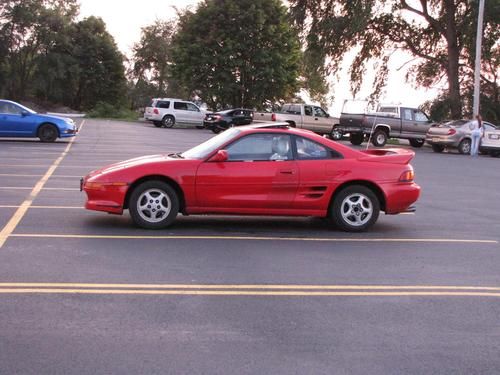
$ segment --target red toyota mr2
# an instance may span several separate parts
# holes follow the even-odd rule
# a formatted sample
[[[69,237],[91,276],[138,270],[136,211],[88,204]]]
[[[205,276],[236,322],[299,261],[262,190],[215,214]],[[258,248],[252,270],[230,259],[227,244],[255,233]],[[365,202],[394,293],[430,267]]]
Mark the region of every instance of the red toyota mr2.
[[[291,128],[286,124],[274,123],[232,128],[183,153],[151,155],[120,162],[89,173],[81,181],[81,188],[88,196],[85,208],[121,215],[124,209],[128,209],[133,220],[140,227],[151,229],[163,228],[172,224],[179,212],[185,215],[198,214],[303,216],[329,217],[336,226],[342,230],[356,232],[365,230],[375,223],[381,210],[388,214],[396,214],[413,210],[413,204],[419,198],[420,187],[414,183],[414,171],[409,163],[415,155],[412,151],[401,149],[377,149],[358,151],[305,130]]]

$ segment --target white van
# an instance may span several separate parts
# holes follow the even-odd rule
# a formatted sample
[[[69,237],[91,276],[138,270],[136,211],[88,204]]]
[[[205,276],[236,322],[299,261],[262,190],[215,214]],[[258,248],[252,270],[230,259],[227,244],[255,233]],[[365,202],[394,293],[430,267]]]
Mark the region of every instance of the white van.
[[[153,98],[145,110],[144,115],[145,120],[152,121],[156,127],[162,127],[171,128],[176,124],[192,126],[196,126],[198,128],[203,128],[203,121],[205,117],[205,112],[192,102],[186,101],[180,99],[166,98]]]

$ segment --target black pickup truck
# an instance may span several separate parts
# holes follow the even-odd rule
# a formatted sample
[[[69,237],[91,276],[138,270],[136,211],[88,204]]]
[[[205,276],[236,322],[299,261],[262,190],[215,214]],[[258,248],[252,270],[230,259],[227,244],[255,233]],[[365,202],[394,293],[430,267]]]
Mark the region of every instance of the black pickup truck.
[[[428,130],[432,126],[432,122],[420,109],[391,105],[389,106],[379,106],[377,112],[359,114],[355,113],[341,113],[339,124],[334,128],[332,132],[336,137],[340,137],[344,134],[349,133],[350,142],[355,145],[360,145],[365,139],[372,142],[375,147],[383,147],[389,138],[393,138],[408,139],[410,143],[413,147],[422,147],[425,141],[425,137]]]

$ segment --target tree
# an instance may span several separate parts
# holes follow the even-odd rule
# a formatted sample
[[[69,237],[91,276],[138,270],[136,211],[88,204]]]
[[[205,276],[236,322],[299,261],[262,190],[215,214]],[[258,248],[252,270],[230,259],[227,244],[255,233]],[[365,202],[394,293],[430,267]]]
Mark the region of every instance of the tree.
[[[79,8],[76,0],[3,0],[0,6],[0,51],[0,78],[3,82],[3,90],[0,94],[6,95],[14,99],[20,99],[28,95],[36,70],[37,59],[39,55],[47,52],[64,30],[74,19],[78,12]]]
[[[297,34],[292,28],[285,9],[279,0],[205,0],[200,4],[195,12],[187,11],[180,15],[178,32],[173,39],[172,60],[172,75],[193,94],[197,95],[211,107],[215,109],[227,107],[260,107],[266,100],[275,101],[284,97],[291,97],[299,87],[300,51]]]
[[[372,97],[377,97],[384,86],[388,72],[388,62],[392,53],[396,50],[404,50],[414,56],[407,78],[411,78],[416,85],[426,87],[436,85],[444,76],[447,82],[447,91],[441,95],[449,116],[459,118],[463,113],[462,107],[468,108],[464,95],[471,83],[470,78],[474,67],[475,37],[478,4],[478,0],[392,0],[388,1],[376,0],[290,0],[292,14],[295,20],[303,29],[307,47],[306,55],[322,56],[311,60],[316,63],[316,68],[328,58],[329,62],[329,72],[337,72],[346,53],[356,49],[356,56],[350,70],[353,94],[358,91],[365,75],[367,63],[377,59],[379,66]],[[486,11],[483,56],[484,60],[482,82],[486,86],[494,88],[482,92],[496,91],[496,103],[498,103],[498,40],[500,32],[498,26],[499,16],[498,1],[490,1]]]

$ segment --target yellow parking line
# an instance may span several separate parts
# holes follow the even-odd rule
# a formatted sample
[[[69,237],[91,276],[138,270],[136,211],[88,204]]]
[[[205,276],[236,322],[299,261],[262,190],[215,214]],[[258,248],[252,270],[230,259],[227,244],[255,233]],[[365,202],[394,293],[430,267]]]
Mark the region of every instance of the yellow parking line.
[[[56,188],[48,187],[44,187],[39,190],[44,190],[63,191],[78,191],[81,189],[77,188]],[[6,187],[0,186],[0,190],[31,190],[34,188],[30,187]]]
[[[355,238],[351,237],[341,238],[330,238],[326,237],[322,238],[292,237],[261,236],[263,237],[253,236],[228,236],[174,235],[114,235],[70,234],[12,234],[11,237],[28,238],[50,238],[73,239],[129,239],[180,240],[184,239],[197,240],[244,240],[267,241],[291,241],[314,242],[362,242],[415,243],[464,243],[487,244],[498,244],[498,241],[494,240],[468,239],[448,239],[426,238]]]
[[[22,164],[13,165],[11,164],[0,164],[0,167],[24,168],[39,167],[46,167],[49,165],[47,164],[28,164],[30,165]],[[97,168],[98,167],[80,166],[64,165],[60,165],[59,168],[84,168],[89,170]],[[73,143],[71,143],[67,145],[69,146]]]
[[[37,205],[33,205],[28,208],[33,209],[81,209],[84,207],[82,206],[44,206],[40,205],[36,206]],[[0,205],[0,208],[18,208],[21,206],[17,205]]]
[[[460,297],[500,297],[500,293],[490,292],[433,292],[429,291],[415,292],[366,292],[344,291],[254,291],[239,290],[237,291],[227,290],[134,290],[100,289],[48,289],[38,288],[0,289],[0,294],[82,294],[115,295],[192,295],[215,296],[287,296],[316,297],[320,296],[324,297],[343,296],[370,297]]]
[[[45,184],[49,179],[67,154],[73,144],[76,137],[72,137],[64,150],[58,158],[53,163],[42,178],[37,183],[33,188],[29,196],[16,211],[9,221],[0,232],[0,249],[2,248],[5,242],[15,229],[26,213],[36,197],[43,188]],[[85,120],[80,124],[80,131],[86,121]]]
[[[8,174],[2,173],[1,175],[0,173],[0,177],[42,177],[42,174]],[[79,178],[83,177],[81,176],[60,175],[52,175],[51,178]]]
[[[77,289],[88,288],[121,289],[200,289],[204,290],[221,289],[227,290],[238,289],[248,290],[246,289],[265,290],[273,289],[282,290],[381,290],[439,290],[468,291],[500,291],[500,287],[484,286],[461,286],[433,285],[325,285],[281,284],[130,284],[108,283],[41,283],[5,282],[0,284],[0,288],[68,288]]]

